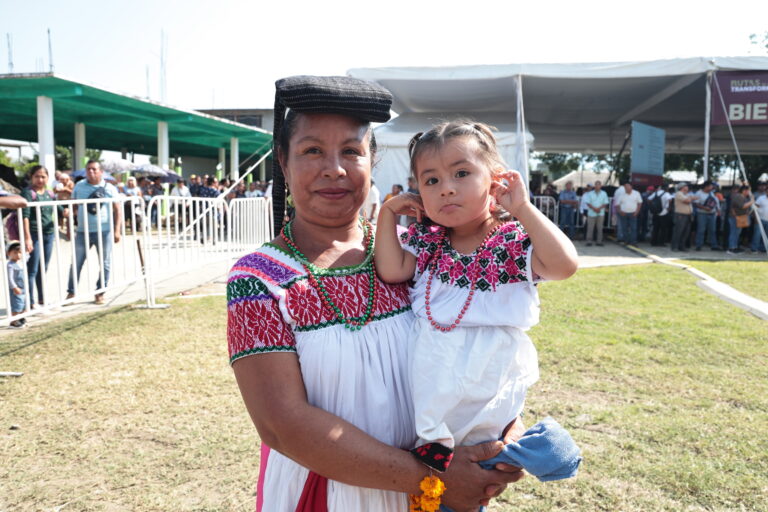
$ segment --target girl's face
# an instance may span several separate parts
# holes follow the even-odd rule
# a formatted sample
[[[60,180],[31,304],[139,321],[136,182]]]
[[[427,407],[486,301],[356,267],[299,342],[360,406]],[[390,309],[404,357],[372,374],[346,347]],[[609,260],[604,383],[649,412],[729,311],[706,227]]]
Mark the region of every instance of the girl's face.
[[[486,220],[490,215],[490,208],[492,180],[492,172],[485,160],[481,158],[476,142],[468,137],[456,137],[448,140],[441,148],[428,148],[417,157],[415,168],[418,187],[427,216],[436,223],[449,228],[458,227]]]
[[[280,152],[280,160],[295,207],[297,217],[302,217],[309,222],[331,227],[356,220],[370,187],[372,160],[370,150],[369,129],[353,118],[334,114],[302,114],[297,119],[287,153]]]
[[[38,190],[44,189],[47,185],[48,175],[47,171],[41,168],[36,171],[31,177],[30,185],[33,189]]]
[[[22,252],[21,249],[15,249],[13,250],[8,252],[8,256],[11,261],[20,261],[22,256]]]

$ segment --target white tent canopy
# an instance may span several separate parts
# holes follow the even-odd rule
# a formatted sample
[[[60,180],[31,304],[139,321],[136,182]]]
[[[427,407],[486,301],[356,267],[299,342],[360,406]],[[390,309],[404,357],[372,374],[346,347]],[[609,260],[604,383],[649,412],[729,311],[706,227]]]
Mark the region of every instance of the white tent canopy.
[[[559,191],[563,190],[568,181],[572,182],[575,188],[586,186],[588,183],[594,185],[595,181],[601,181],[602,185],[619,185],[617,178],[608,171],[600,172],[589,170],[574,170],[562,177],[550,183]]]
[[[380,126],[375,129],[376,140],[379,147],[374,174],[377,186],[383,194],[388,193],[394,184],[400,184],[406,189],[410,166],[409,162],[408,143],[415,133],[426,131],[432,126],[443,121],[463,117],[488,124],[498,129],[495,134],[501,155],[510,168],[516,168],[519,157],[514,112],[511,117],[503,113],[488,112],[474,113],[449,112],[424,114],[414,113],[405,113]],[[534,140],[529,132],[526,137],[526,147],[530,148]]]
[[[521,76],[527,129],[535,136],[535,150],[553,152],[617,152],[632,120],[636,120],[665,130],[668,153],[704,153],[706,103],[706,79],[708,72],[768,70],[768,57],[727,57],[723,58],[692,58],[639,62],[556,64],[512,64],[434,68],[426,67],[402,68],[363,68],[349,70],[349,75],[378,82],[390,90],[394,97],[393,110],[402,116],[408,113],[425,114],[458,112],[499,113],[514,121],[516,113],[516,77]],[[741,153],[764,154],[768,151],[768,126],[735,126],[734,131]],[[711,129],[710,152],[715,153],[733,153],[733,146],[726,126],[716,126]]]

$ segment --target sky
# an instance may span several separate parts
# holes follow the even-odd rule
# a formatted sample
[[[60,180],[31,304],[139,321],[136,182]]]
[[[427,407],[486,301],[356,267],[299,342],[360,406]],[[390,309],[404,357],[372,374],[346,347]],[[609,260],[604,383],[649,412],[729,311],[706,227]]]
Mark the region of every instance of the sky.
[[[720,56],[766,55],[750,43],[749,34],[768,32],[768,0],[713,2],[678,0],[631,2],[599,1],[441,1],[424,0],[350,1],[300,1],[168,0],[98,1],[0,0],[0,73],[9,73],[7,33],[11,36],[14,73],[49,71],[47,28],[51,33],[54,72],[61,76],[127,94],[160,100],[161,32],[166,37],[166,103],[185,109],[230,108],[272,108],[275,79],[297,74],[339,75],[358,67],[446,66],[488,64],[598,62]]]

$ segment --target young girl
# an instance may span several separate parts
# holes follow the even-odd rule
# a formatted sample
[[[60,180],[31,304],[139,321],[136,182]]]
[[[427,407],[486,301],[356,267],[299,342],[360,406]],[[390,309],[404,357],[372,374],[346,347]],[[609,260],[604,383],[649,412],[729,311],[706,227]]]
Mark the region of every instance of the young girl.
[[[417,182],[420,195],[400,194],[383,204],[379,217],[375,249],[375,266],[382,280],[392,283],[413,280],[410,296],[417,319],[412,334],[411,382],[418,439],[415,455],[439,472],[448,466],[454,447],[499,439],[505,426],[522,412],[527,389],[538,379],[537,353],[525,331],[537,323],[540,315],[535,281],[565,279],[577,270],[577,256],[574,246],[564,234],[529,202],[527,190],[519,173],[506,170],[489,126],[469,121],[452,121],[435,127],[423,134],[418,134],[411,140],[411,171]],[[397,215],[415,215],[419,220],[398,238],[396,227]],[[505,220],[510,215],[517,220]]]

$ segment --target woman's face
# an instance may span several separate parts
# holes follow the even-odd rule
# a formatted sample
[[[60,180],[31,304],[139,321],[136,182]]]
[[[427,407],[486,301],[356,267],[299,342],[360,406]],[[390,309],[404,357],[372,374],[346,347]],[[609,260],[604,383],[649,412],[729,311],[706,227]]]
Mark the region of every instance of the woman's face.
[[[36,171],[31,177],[31,181],[30,183],[32,188],[38,190],[44,189],[47,185],[48,175],[47,171],[43,168]]]
[[[330,114],[303,114],[297,117],[287,153],[280,152],[280,162],[295,205],[296,215],[312,223],[327,226],[337,226],[355,220],[370,188],[372,160],[369,128],[349,116]]]

